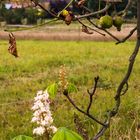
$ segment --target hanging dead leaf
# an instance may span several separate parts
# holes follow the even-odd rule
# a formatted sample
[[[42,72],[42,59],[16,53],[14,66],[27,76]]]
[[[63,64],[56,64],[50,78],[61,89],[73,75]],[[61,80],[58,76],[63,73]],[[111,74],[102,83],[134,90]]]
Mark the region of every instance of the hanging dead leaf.
[[[93,34],[93,32],[90,32],[87,27],[83,25],[82,28],[82,32],[84,32],[88,34]]]
[[[14,35],[12,34],[14,33],[9,33],[9,43],[10,45],[8,49],[9,53],[10,53],[16,57],[18,57],[16,45],[16,39]]]

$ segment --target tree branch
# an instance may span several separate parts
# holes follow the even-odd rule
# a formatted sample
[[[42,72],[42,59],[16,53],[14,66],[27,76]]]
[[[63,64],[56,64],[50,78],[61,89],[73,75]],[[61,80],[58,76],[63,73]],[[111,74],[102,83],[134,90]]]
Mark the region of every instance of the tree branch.
[[[95,93],[97,88],[97,84],[99,79],[99,77],[95,77],[94,80],[95,82],[94,87],[92,93],[88,91],[90,98],[89,104],[87,108],[87,113],[89,114],[90,109],[93,101],[93,96]]]
[[[126,85],[125,89],[121,95],[121,96],[125,95],[125,94],[127,91],[129,87],[128,83],[126,81],[125,85]]]
[[[121,41],[118,39],[118,38],[108,31],[107,30],[97,26],[97,25],[90,20],[90,18],[86,19],[94,26],[99,29],[104,31],[105,32],[114,39],[119,42]]]
[[[129,34],[124,38],[121,40],[115,43],[118,44],[123,43],[129,39],[134,33],[137,29],[137,25],[135,28],[131,30]]]
[[[111,4],[109,3],[107,3],[105,7],[106,8],[104,8],[101,10],[94,12],[83,15],[77,16],[75,16],[75,19],[79,19],[84,18],[95,16],[95,15],[100,14],[105,12],[110,8]]]
[[[118,87],[117,92],[115,97],[114,97],[116,102],[115,107],[111,110],[110,110],[108,114],[108,118],[105,124],[107,124],[101,128],[101,129],[95,137],[93,137],[93,140],[98,140],[98,138],[102,136],[105,132],[109,126],[110,125],[109,121],[110,123],[111,118],[115,116],[118,112],[120,106],[121,100],[121,96],[125,94],[128,89],[128,80],[131,74],[135,60],[136,57],[139,51],[140,44],[140,40],[137,40],[136,46],[131,56],[130,57],[129,61],[130,61],[128,69],[126,74],[124,78]],[[123,88],[126,83],[126,87],[127,86],[125,91],[123,91]]]
[[[64,94],[72,105],[73,105],[73,107],[83,114],[87,116],[98,123],[99,124],[103,126],[105,126],[107,125],[98,120],[90,114],[80,109],[74,102],[70,97],[68,94]],[[65,90],[64,92],[66,92]]]
[[[38,1],[34,0],[30,0],[36,5],[34,6],[38,6],[43,10],[48,13],[52,16],[56,18],[58,18],[57,15],[56,15],[52,12],[46,9],[40,4],[39,5]]]
[[[109,110],[108,118],[108,122],[109,122],[110,122],[111,118],[117,114],[120,106],[121,100],[121,96],[125,94],[128,89],[128,81],[130,77],[131,73],[133,69],[134,63],[137,55],[139,51],[140,45],[140,8],[139,10],[140,4],[140,0],[137,0],[138,4],[137,5],[137,10],[138,8],[137,13],[138,18],[137,23],[138,28],[137,31],[137,42],[134,50],[129,59],[129,64],[126,75],[125,75],[123,79],[118,87],[117,92],[114,98],[115,98],[116,103],[114,108],[110,111]],[[96,140],[104,134],[107,128],[104,125],[99,132],[93,139],[94,140]],[[126,86],[126,88],[123,92],[123,88],[125,84]],[[109,123],[108,124],[108,128],[109,127]]]
[[[128,0],[128,2],[124,10],[119,12],[119,13],[116,14],[118,15],[123,15],[123,17],[124,17],[131,6],[132,0]]]
[[[136,56],[137,56],[139,49],[140,44],[140,40],[137,40],[137,43],[135,48],[131,56],[130,56],[128,69],[126,74],[120,84],[117,90],[116,97],[115,95],[115,100],[117,100],[119,98],[121,93],[124,86],[127,82],[129,78],[132,71]]]
[[[107,120],[105,124],[107,125],[105,126],[103,126],[99,132],[98,132],[96,136],[94,136],[92,140],[98,140],[105,132],[109,126],[109,122]]]

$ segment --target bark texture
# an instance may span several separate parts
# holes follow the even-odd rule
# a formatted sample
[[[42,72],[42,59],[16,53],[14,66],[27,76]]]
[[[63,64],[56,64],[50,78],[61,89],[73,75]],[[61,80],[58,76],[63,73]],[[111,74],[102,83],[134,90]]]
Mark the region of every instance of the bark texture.
[[[137,39],[140,40],[140,0],[137,0]]]

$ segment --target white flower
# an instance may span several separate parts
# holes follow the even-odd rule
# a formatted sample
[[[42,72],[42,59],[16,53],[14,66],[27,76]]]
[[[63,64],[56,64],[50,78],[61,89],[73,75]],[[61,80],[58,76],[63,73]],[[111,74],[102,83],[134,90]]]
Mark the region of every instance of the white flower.
[[[43,135],[45,131],[45,128],[41,126],[39,127],[38,127],[33,130],[33,134],[39,135]]]
[[[44,94],[43,93],[43,91],[41,90],[37,92],[37,96]]]
[[[50,106],[49,95],[47,91],[43,92],[44,91],[39,91],[38,90],[37,95],[34,99],[34,103],[32,108],[30,108],[34,111],[32,120],[30,121],[37,124],[38,125],[40,126],[38,127],[33,130],[33,134],[42,135],[43,135],[45,131],[48,131],[50,134],[50,132],[55,133],[57,130],[58,129],[54,126],[52,126],[53,120],[52,115],[50,110]]]
[[[57,132],[57,128],[54,126],[50,126],[50,131],[51,129],[52,133],[56,133]]]
[[[39,121],[37,117],[33,117],[31,121],[31,122],[35,123],[33,122],[38,122]]]

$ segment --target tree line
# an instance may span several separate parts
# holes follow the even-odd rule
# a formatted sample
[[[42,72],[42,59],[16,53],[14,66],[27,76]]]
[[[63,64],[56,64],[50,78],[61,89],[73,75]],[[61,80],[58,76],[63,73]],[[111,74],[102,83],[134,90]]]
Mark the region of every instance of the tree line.
[[[37,22],[38,18],[39,20],[44,19],[51,18],[51,16],[43,11],[42,10],[29,7],[27,8],[17,8],[11,9],[13,8],[7,9],[5,6],[5,1],[1,1],[0,8],[0,21],[5,21],[9,24],[34,24]],[[85,6],[89,8],[92,11],[96,11],[101,9],[105,7],[105,2],[102,0],[87,0],[85,4]],[[53,11],[58,12],[62,9],[67,5],[68,1],[64,0],[54,0],[52,1],[50,0],[50,9],[51,7]],[[117,2],[113,4],[108,12],[109,15],[114,14],[115,10],[117,12],[123,10],[126,5],[128,1],[129,0],[121,0],[123,1],[119,3]],[[137,13],[136,6],[136,0],[133,0],[132,3],[132,5],[126,16],[126,18],[134,18],[138,15],[135,14]],[[82,10],[81,12],[79,7],[78,9],[73,2],[71,9],[68,10],[71,10],[73,12],[82,14]],[[59,6],[56,4],[57,2],[59,5]]]

